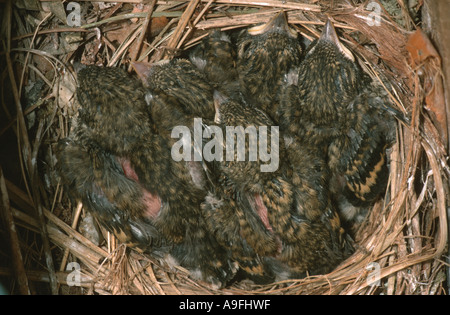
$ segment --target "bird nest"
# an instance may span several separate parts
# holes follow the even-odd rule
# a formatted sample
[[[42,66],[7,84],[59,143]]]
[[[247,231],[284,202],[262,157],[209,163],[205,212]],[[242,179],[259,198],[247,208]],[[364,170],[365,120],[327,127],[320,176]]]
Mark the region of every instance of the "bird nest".
[[[0,251],[0,280],[11,293],[111,294],[441,294],[447,291],[449,181],[447,124],[443,94],[443,78],[440,58],[428,39],[416,26],[420,24],[421,1],[414,7],[405,7],[404,1],[309,1],[246,1],[232,0],[156,1],[124,0],[117,2],[72,2],[23,0],[3,3],[3,42],[1,58],[2,73],[2,122],[0,134],[2,144],[0,184],[2,199],[3,224],[1,230],[6,250]],[[397,140],[390,151],[390,178],[384,198],[375,204],[364,221],[354,231],[356,252],[330,273],[263,285],[242,281],[222,289],[211,288],[209,284],[192,280],[185,269],[166,266],[149,257],[128,249],[107,232],[102,231],[103,241],[98,244],[81,231],[79,221],[88,217],[81,204],[71,204],[54,173],[53,144],[69,134],[71,118],[76,114],[74,74],[71,61],[131,69],[131,61],[153,62],[182,55],[188,49],[194,46],[213,29],[231,30],[266,21],[281,9],[287,13],[289,23],[306,39],[312,40],[318,37],[327,18],[333,21],[343,42],[355,53],[364,69],[385,86],[396,108],[408,118],[397,123]]]

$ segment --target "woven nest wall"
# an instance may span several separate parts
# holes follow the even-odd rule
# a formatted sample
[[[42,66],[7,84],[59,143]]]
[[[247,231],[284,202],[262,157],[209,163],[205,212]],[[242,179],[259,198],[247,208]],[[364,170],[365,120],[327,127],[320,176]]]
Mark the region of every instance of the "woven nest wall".
[[[449,205],[448,128],[444,100],[442,61],[424,32],[420,31],[423,1],[386,1],[220,1],[149,1],[131,0],[116,2],[71,2],[75,9],[60,1],[23,0],[0,2],[3,16],[1,58],[2,102],[0,118],[1,162],[0,176],[2,223],[1,228],[0,281],[10,293],[109,294],[424,294],[442,294],[447,292],[448,248],[447,210]],[[317,38],[327,17],[333,21],[344,43],[355,53],[366,70],[386,87],[397,109],[409,117],[409,123],[397,122],[397,143],[392,148],[389,184],[384,198],[374,205],[368,216],[355,232],[356,252],[329,274],[282,282],[262,286],[243,281],[224,289],[212,289],[208,284],[192,280],[184,269],[172,269],[126,248],[103,230],[104,241],[97,245],[84,234],[80,221],[87,219],[83,206],[70,203],[54,172],[53,144],[69,134],[71,119],[76,112],[74,96],[75,82],[71,61],[80,59],[82,63],[129,68],[131,61],[156,61],[177,56],[196,44],[212,29],[230,30],[266,21],[281,9],[286,11],[289,22],[301,35],[310,40]],[[78,9],[80,13],[80,26],[67,26],[78,21],[72,14]],[[72,276],[78,265],[81,278]]]

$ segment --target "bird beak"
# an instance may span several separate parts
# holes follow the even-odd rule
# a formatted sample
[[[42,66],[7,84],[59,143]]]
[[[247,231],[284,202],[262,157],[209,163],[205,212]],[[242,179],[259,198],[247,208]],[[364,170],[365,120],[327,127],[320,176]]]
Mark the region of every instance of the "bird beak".
[[[158,62],[157,62],[150,64],[151,63],[141,62],[132,62],[131,64],[134,70],[137,74],[141,81],[145,87],[148,87],[147,84],[148,79],[151,74],[153,66],[161,65],[170,62],[167,60],[163,60]]]
[[[214,121],[216,124],[220,124],[221,122],[221,115],[220,111],[221,105],[227,101],[228,99],[226,96],[219,92],[220,91],[215,90],[213,94],[214,103],[215,111],[215,116]]]
[[[146,85],[147,79],[149,76],[151,72],[151,69],[152,65],[148,63],[142,62],[132,62],[131,64],[134,70],[137,74],[143,84]]]
[[[297,32],[293,29],[289,27],[285,13],[286,12],[282,11],[273,17],[265,24],[259,25],[248,29],[248,33],[251,35],[258,35],[270,32],[273,32],[277,31],[287,33],[290,37],[297,38]]]
[[[334,26],[330,20],[327,20],[327,21],[320,37],[319,40],[326,41],[333,43],[341,52],[346,58],[354,62],[356,60],[355,59],[352,53],[341,43],[334,27]]]

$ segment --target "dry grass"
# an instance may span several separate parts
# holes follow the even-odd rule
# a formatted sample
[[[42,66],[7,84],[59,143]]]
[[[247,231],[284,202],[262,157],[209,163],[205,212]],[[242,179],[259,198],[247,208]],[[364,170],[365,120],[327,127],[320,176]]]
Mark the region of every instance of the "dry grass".
[[[235,0],[211,1],[151,1],[145,6],[138,0],[126,0],[103,6],[96,2],[84,15],[81,27],[69,28],[61,20],[61,2],[48,2],[31,13],[5,3],[1,60],[2,72],[2,115],[5,119],[0,129],[0,137],[12,132],[15,144],[6,150],[18,152],[17,171],[13,177],[0,169],[0,187],[5,226],[1,233],[7,235],[12,254],[0,253],[0,263],[7,256],[13,263],[0,268],[0,276],[14,278],[14,293],[38,293],[36,282],[49,282],[52,293],[109,294],[427,294],[446,293],[446,282],[448,233],[447,208],[449,204],[449,181],[448,154],[441,139],[442,127],[423,110],[430,107],[425,77],[434,82],[442,79],[436,56],[414,63],[409,59],[407,43],[411,33],[398,25],[384,12],[380,27],[369,27],[367,23],[371,12],[364,10],[364,6],[352,7],[345,1],[239,1]],[[342,35],[342,39],[356,52],[363,66],[385,85],[398,109],[409,117],[411,124],[398,123],[397,142],[392,149],[389,185],[384,200],[376,204],[356,235],[358,247],[355,253],[330,274],[260,286],[242,282],[221,290],[212,289],[206,284],[192,281],[182,269],[174,270],[138,253],[128,251],[109,235],[105,236],[106,244],[98,246],[78,232],[79,219],[85,215],[81,205],[72,205],[54,177],[52,144],[68,135],[71,118],[76,111],[74,104],[74,77],[70,62],[75,59],[88,63],[112,66],[124,65],[128,67],[131,61],[154,61],[172,57],[199,42],[213,27],[227,30],[265,21],[281,9],[286,10],[289,21],[305,37],[311,39],[317,37],[327,17],[332,19]],[[24,103],[25,87],[41,79],[44,91],[27,108]],[[71,278],[65,267],[73,260],[81,264],[81,286],[68,287],[67,283]],[[378,267],[380,278],[373,278],[375,270],[369,266]],[[37,122],[31,127],[27,127],[33,114]],[[80,1],[81,7],[87,7],[89,3]]]

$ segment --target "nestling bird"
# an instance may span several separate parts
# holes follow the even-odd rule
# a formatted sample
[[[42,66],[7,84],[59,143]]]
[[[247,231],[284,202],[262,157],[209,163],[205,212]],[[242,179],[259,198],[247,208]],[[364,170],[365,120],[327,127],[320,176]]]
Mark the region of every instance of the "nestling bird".
[[[291,71],[285,77],[287,85],[283,92],[279,113],[282,130],[295,136],[297,140],[310,146],[314,146],[322,150],[331,172],[330,188],[336,200],[339,204],[342,217],[346,220],[357,219],[360,210],[373,203],[386,188],[388,174],[386,149],[392,140],[392,134],[394,123],[392,116],[388,114],[389,102],[384,91],[363,72],[357,63],[353,54],[341,43],[331,22],[327,21],[321,37],[310,45],[299,68]]]
[[[283,142],[272,120],[261,110],[246,103],[238,93],[226,95],[215,91],[215,99],[217,111],[216,122],[225,132],[230,126],[239,126],[249,133],[249,141],[244,143],[246,161],[239,160],[238,146],[231,159],[227,156],[226,160],[214,162],[210,168],[212,173],[209,178],[215,183],[213,191],[209,193],[203,205],[204,213],[211,230],[222,245],[231,249],[232,256],[251,277],[261,282],[268,282],[279,279],[302,277],[308,272],[313,274],[330,271],[343,259],[344,253],[341,244],[343,232],[338,218],[331,209],[328,192],[323,186],[326,179],[326,166],[321,168],[320,162],[312,163],[314,158],[306,153],[296,158],[299,163],[294,170],[290,169],[289,154],[285,151]],[[260,166],[267,164],[260,155],[255,161],[250,158],[257,148],[252,143],[251,130],[257,130],[259,134],[255,144],[262,146],[265,135],[260,132],[268,127],[267,135],[268,147],[263,149],[280,162],[274,169],[264,172]],[[228,152],[229,146],[228,142],[221,147]],[[239,132],[232,137],[238,142]],[[296,153],[301,153],[298,147]]]
[[[136,63],[133,65],[145,87],[145,100],[148,106],[148,111],[155,128],[155,132],[160,134],[172,147],[177,140],[172,137],[172,132],[175,127],[180,126],[189,128],[191,135],[194,134],[194,118],[201,118],[208,122],[212,122],[215,116],[215,111],[213,99],[213,88],[208,82],[205,76],[189,60],[183,59],[174,59],[170,61],[162,61],[154,64]],[[194,151],[191,150],[191,159],[185,163],[181,162],[176,164],[179,168],[188,170],[191,175],[192,183],[200,189],[204,190],[207,183],[206,178],[201,161],[194,160]],[[195,148],[193,136],[191,138],[191,148]]]
[[[199,44],[189,56],[190,61],[202,72],[213,87],[220,90],[223,86],[230,84],[238,79],[238,73],[236,67],[236,63],[237,57],[236,48],[227,34],[219,30],[215,30]]]
[[[173,102],[167,100],[169,110],[175,110],[183,115],[174,116],[167,124],[173,126],[180,125],[186,125],[191,122],[193,117],[209,119],[213,119],[215,112],[212,95],[214,89],[208,82],[206,78],[189,60],[183,59],[174,59],[169,61],[165,60],[153,64],[135,63],[134,67],[146,88],[146,93],[147,103],[152,103],[151,99],[154,95],[161,95],[165,98],[173,100]],[[182,117],[186,117],[184,121],[180,120]],[[157,109],[163,110],[161,107]]]
[[[135,70],[139,76],[145,88],[145,100],[147,104],[147,109],[154,128],[155,132],[163,137],[170,146],[173,146],[177,139],[172,137],[172,132],[175,127],[179,126],[188,127],[193,135],[194,131],[194,118],[203,118],[207,121],[213,121],[215,114],[215,110],[213,100],[213,88],[207,81],[206,77],[189,61],[185,59],[174,59],[170,61],[162,61],[154,64],[138,63],[133,64]],[[206,178],[201,161],[194,160],[194,152],[192,151],[190,161],[175,164],[181,170],[187,170],[191,175],[192,184],[203,191],[207,183]],[[195,148],[192,137],[191,147]]]
[[[200,205],[205,196],[205,191],[193,183],[192,176],[187,168],[172,160],[170,145],[163,136],[155,132],[154,120],[149,115],[148,106],[145,100],[145,90],[139,81],[131,77],[121,69],[88,66],[78,72],[78,80],[77,97],[80,103],[79,117],[72,136],[61,143],[61,149],[58,155],[60,176],[74,198],[81,200],[106,228],[127,243],[140,250],[162,258],[169,262],[178,264],[188,269],[193,277],[207,281],[219,286],[224,285],[234,273],[234,266],[230,264],[227,254],[207,232],[205,223],[201,216]]]
[[[243,93],[247,100],[264,111],[278,124],[279,119],[278,114],[279,98],[283,80],[287,72],[300,64],[302,53],[302,49],[297,32],[288,25],[285,13],[282,11],[265,24],[253,27],[242,31],[238,37],[237,48],[238,53],[237,68]]]
[[[102,224],[122,241],[145,250],[158,248],[152,244],[166,243],[162,236],[148,220],[157,216],[162,206],[154,186],[149,190],[143,187],[137,179],[138,176],[132,168],[129,158],[132,152],[140,149],[142,139],[154,139],[145,111],[144,94],[139,82],[128,76],[126,72],[118,68],[106,68],[87,66],[79,71],[77,77],[78,81],[77,98],[80,104],[79,115],[71,137],[65,139],[59,144],[58,157],[59,173],[70,194],[76,199],[80,199]]]
[[[161,258],[168,254],[170,243],[158,230],[152,221],[159,213],[161,206],[159,198],[143,188],[138,181],[134,180],[133,175],[126,173],[128,161],[122,160],[91,143],[67,138],[58,144],[58,163],[59,173],[69,194],[73,199],[81,201],[86,209],[92,213],[99,223],[112,233],[122,242],[141,251],[148,251],[156,257]]]

